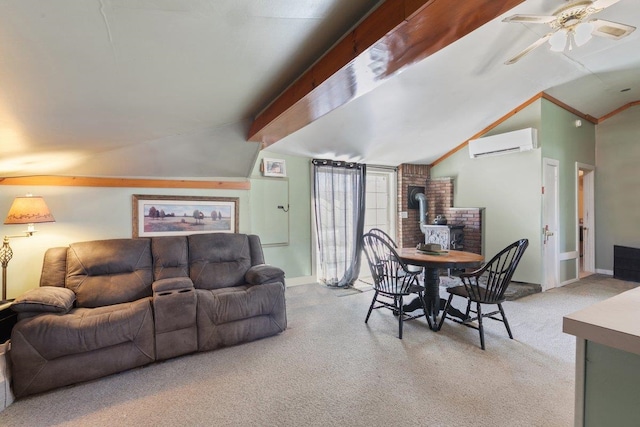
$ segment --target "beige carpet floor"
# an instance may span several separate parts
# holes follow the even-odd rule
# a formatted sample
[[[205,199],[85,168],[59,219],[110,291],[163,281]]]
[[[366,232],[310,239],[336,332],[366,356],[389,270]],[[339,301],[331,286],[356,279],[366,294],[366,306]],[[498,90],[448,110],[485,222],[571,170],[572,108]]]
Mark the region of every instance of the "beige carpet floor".
[[[371,291],[346,293],[314,284],[287,288],[289,328],[282,334],[258,341],[216,351],[185,356],[90,382],[19,400],[0,413],[0,426],[422,426],[571,426],[573,422],[575,338],[561,332],[562,316],[639,285],[596,275],[573,284],[504,303],[516,339],[509,339],[501,323],[486,321],[487,351],[481,351],[476,331],[448,321],[440,332],[431,332],[422,318],[406,324],[403,341],[398,339],[396,318],[387,310],[375,311],[365,326],[364,319],[372,295]]]

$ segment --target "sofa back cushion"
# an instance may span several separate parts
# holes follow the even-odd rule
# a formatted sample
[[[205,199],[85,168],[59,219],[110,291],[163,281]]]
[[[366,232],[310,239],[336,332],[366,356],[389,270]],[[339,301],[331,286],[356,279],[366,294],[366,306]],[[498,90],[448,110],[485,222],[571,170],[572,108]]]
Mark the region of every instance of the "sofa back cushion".
[[[81,307],[96,307],[134,301],[152,295],[152,260],[149,239],[114,239],[107,240],[72,243],[67,250],[67,268],[66,287],[72,289],[76,295],[76,306]]]
[[[67,247],[54,247],[46,250],[43,261],[43,265],[40,280],[40,287],[47,286],[64,287],[65,285],[66,271],[66,265]]]
[[[151,238],[151,246],[153,261],[153,270],[154,280],[179,277],[189,277],[188,268],[189,270],[188,259],[188,246],[186,236],[166,236],[162,237],[155,237]]]
[[[220,233],[211,233],[209,234],[197,234],[188,236],[190,272],[191,279],[196,289],[215,289],[241,285],[245,284],[245,274],[251,266],[251,251],[248,236],[244,234]]]

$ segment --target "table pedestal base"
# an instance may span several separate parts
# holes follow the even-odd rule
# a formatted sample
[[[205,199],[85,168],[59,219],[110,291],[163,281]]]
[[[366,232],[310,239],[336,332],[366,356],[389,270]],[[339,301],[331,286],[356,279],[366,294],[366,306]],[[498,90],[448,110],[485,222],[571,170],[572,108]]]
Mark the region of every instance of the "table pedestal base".
[[[425,313],[431,316],[433,323],[433,329],[437,331],[437,318],[440,310],[442,309],[440,300],[439,287],[439,269],[435,268],[424,268],[424,275],[425,297],[425,302],[427,306],[428,313]]]
[[[444,310],[444,306],[446,305],[446,300],[440,298],[439,287],[439,269],[435,269],[427,268],[425,272],[424,287],[425,285],[425,303],[427,307],[427,312],[425,315],[431,316],[434,331],[438,331],[438,324],[437,319],[440,311]],[[416,298],[408,304],[403,306],[403,311],[407,313],[423,308],[419,298]],[[463,321],[469,317],[454,307],[450,306],[448,310],[449,315],[460,319]]]

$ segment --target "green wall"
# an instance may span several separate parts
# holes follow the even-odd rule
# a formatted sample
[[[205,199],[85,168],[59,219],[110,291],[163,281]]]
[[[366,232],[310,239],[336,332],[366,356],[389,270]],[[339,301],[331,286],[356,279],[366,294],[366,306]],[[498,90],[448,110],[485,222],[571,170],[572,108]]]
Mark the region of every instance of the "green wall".
[[[613,245],[619,245],[640,248],[640,198],[639,194],[640,184],[640,106],[634,106],[606,120],[597,127],[595,191],[596,209],[595,215],[596,227],[596,269],[613,271]]]
[[[14,198],[29,193],[43,196],[57,222],[37,225],[38,232],[31,238],[10,238],[13,255],[7,270],[7,296],[12,299],[25,291],[38,286],[44,252],[49,247],[64,246],[77,241],[117,238],[128,238],[132,236],[132,194],[239,197],[239,232],[251,233],[251,215],[262,215],[260,207],[250,206],[250,190],[218,190],[87,187],[28,186],[0,186],[0,215],[6,215]],[[285,270],[288,283],[293,279],[311,275],[312,270],[309,159],[260,153],[260,156],[283,158],[287,163],[290,204],[289,245],[264,248],[266,262],[279,266]],[[22,235],[25,227],[17,225],[3,225],[0,232],[4,235]],[[257,164],[251,177],[261,176]]]
[[[531,283],[541,283],[540,215],[541,155],[540,150],[536,150],[499,156],[471,159],[466,148],[459,151],[431,169],[431,177],[454,177],[454,207],[475,207],[484,208],[483,226],[484,257],[491,257],[509,244],[521,238],[529,238],[529,246],[514,276],[514,280]],[[540,115],[540,103],[537,101],[503,123],[487,135],[530,127],[539,127]]]
[[[577,216],[576,197],[576,162],[595,165],[595,126],[583,119],[581,127],[576,127],[575,122],[579,117],[542,98],[526,107],[490,131],[485,136],[531,127],[538,129],[540,150],[470,160],[467,149],[461,150],[432,168],[431,176],[435,178],[450,176],[455,178],[454,203],[456,207],[484,207],[484,252],[486,256],[493,254],[512,241],[524,237],[529,238],[529,246],[513,280],[540,284],[542,280],[542,248],[541,243],[542,215],[541,196],[543,157],[558,160],[560,165],[559,176],[560,221],[559,240],[559,254],[576,251]],[[560,283],[576,279],[578,275],[575,259],[560,261]]]
[[[272,265],[284,266],[287,278],[307,277],[312,275],[312,261],[311,202],[311,159],[270,153],[263,150],[259,155],[259,159],[256,163],[251,178],[258,179],[278,180],[283,178],[262,178],[259,166],[263,157],[282,159],[286,160],[286,168],[289,194],[288,198],[289,212],[285,213],[281,210],[274,213],[280,218],[285,214],[289,221],[289,245],[280,245],[268,246],[264,248],[265,257]],[[265,211],[259,206],[251,206],[251,215],[263,215]]]
[[[640,413],[638,406],[640,395],[640,356],[593,342],[587,340],[585,357],[584,412],[584,425],[588,427],[611,426],[640,426]]]
[[[576,196],[576,162],[595,166],[595,125],[544,99],[542,105],[542,126],[541,130],[542,152],[543,157],[551,158],[559,161],[560,223],[562,232],[559,241],[560,252],[576,251],[577,215]],[[580,120],[582,125],[577,128],[575,124],[575,120]]]

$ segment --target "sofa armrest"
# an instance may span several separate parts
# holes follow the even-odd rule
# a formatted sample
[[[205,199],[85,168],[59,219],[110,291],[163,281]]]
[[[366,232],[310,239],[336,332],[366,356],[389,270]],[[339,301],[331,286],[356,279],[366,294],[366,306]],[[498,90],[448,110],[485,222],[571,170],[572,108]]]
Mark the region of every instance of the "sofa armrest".
[[[187,277],[177,277],[173,278],[167,278],[154,281],[152,284],[153,294],[161,294],[170,292],[175,291],[185,290],[194,288],[194,285],[191,279]]]
[[[280,282],[284,284],[284,278],[285,274],[283,270],[277,267],[266,264],[262,264],[253,266],[249,269],[245,275],[246,282],[252,285],[257,285],[272,282]]]
[[[19,313],[28,313],[32,314],[45,313],[49,313],[66,314],[72,308],[76,298],[75,293],[70,289],[62,287],[50,286],[44,286],[27,291],[14,300],[11,306],[12,310]]]

